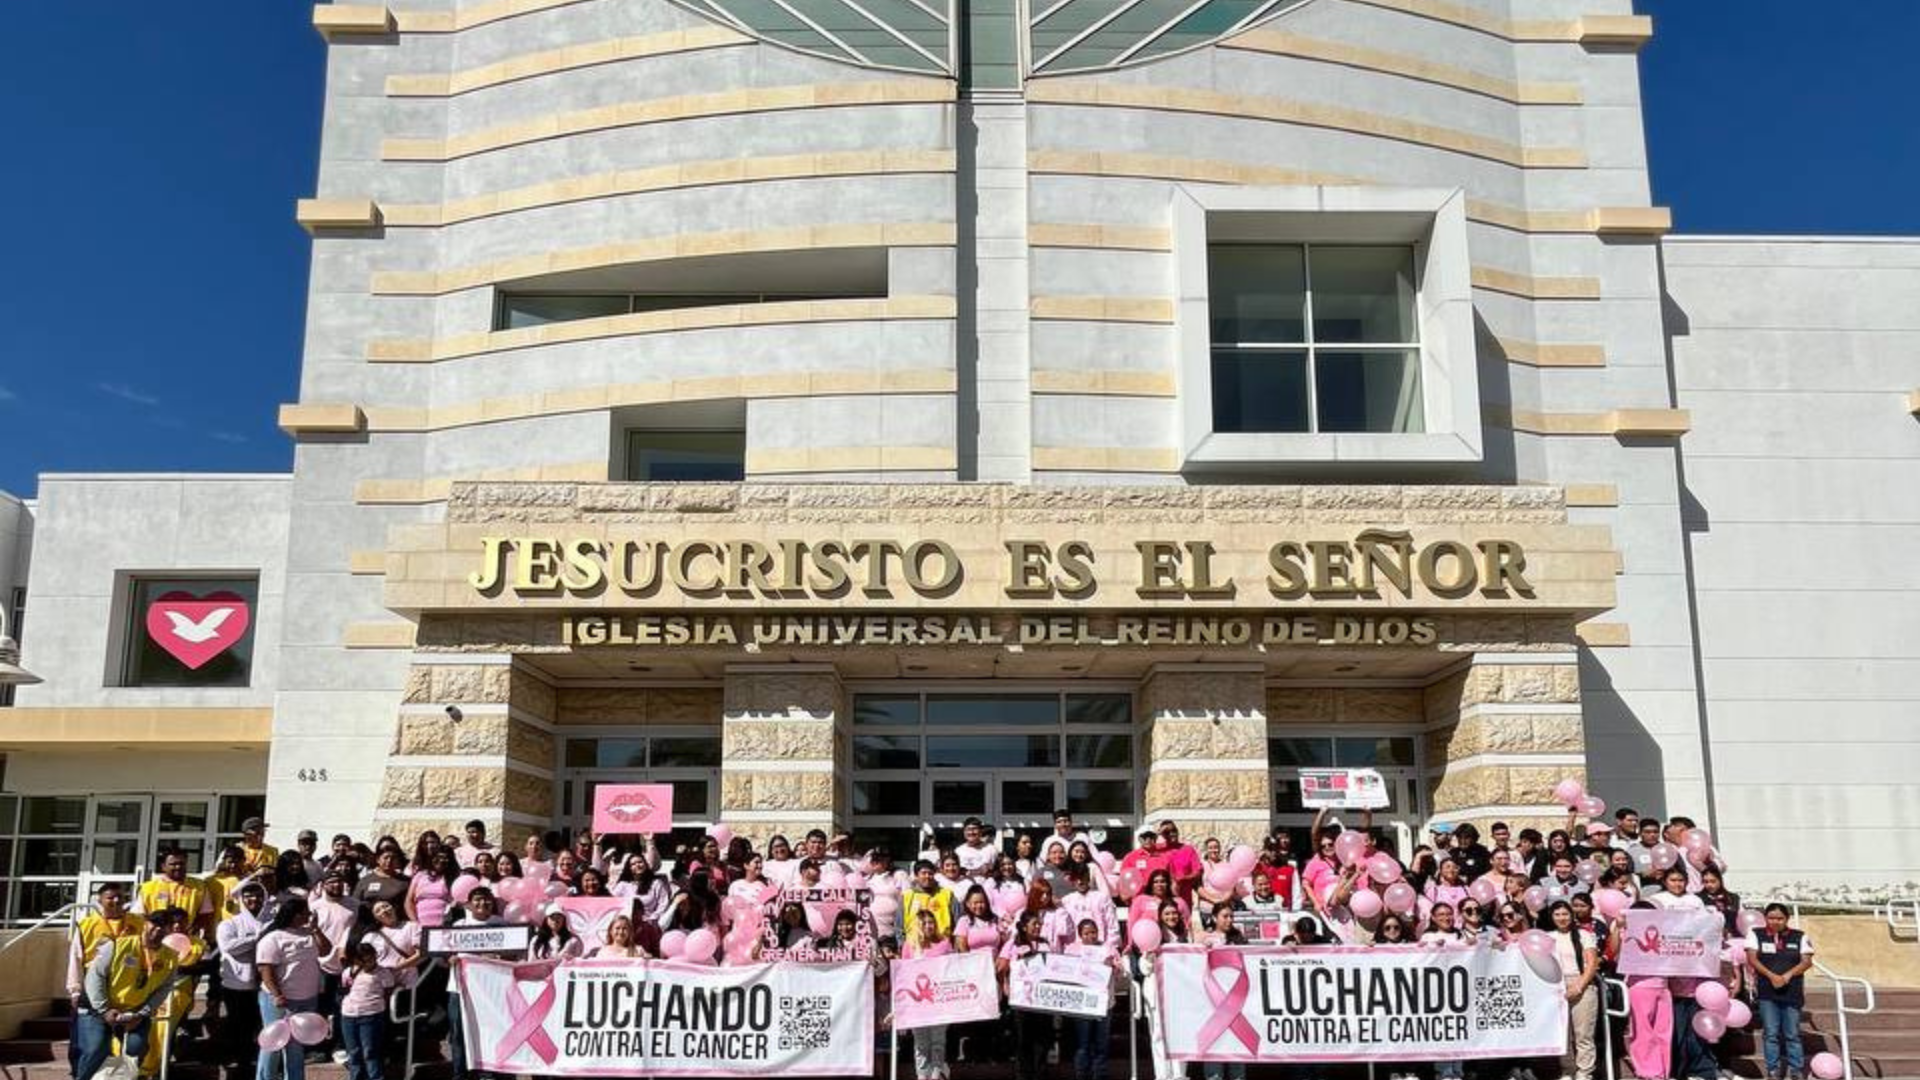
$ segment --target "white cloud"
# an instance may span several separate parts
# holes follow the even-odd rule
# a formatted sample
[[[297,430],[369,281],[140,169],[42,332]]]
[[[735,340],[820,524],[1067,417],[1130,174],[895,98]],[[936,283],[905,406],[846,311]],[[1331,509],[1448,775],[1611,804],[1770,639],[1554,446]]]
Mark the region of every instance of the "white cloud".
[[[99,382],[94,384],[96,389],[107,394],[142,406],[151,407],[161,404],[161,399],[124,383],[112,382]]]

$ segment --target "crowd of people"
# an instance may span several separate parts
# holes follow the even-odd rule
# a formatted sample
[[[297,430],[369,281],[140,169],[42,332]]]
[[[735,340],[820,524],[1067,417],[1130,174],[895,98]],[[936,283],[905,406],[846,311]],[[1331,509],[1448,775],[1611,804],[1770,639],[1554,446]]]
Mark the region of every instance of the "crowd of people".
[[[1726,1080],[1714,1029],[1762,1020],[1768,1077],[1802,1080],[1807,1070],[1797,1027],[1813,945],[1777,905],[1751,913],[1725,885],[1723,860],[1692,820],[1614,813],[1581,792],[1561,830],[1433,823],[1429,841],[1402,855],[1386,849],[1367,814],[1345,829],[1322,810],[1305,853],[1294,853],[1288,832],[1276,829],[1258,848],[1206,838],[1191,846],[1172,820],[1141,829],[1124,855],[1101,850],[1063,809],[1048,834],[1011,837],[971,819],[955,844],[899,858],[884,848],[861,850],[851,835],[770,836],[762,849],[722,828],[667,853],[649,836],[530,836],[516,852],[497,846],[477,820],[458,839],[423,833],[410,848],[387,836],[369,846],[338,834],[324,852],[310,830],[284,853],[265,843],[265,822],[252,818],[209,875],[190,876],[182,853],[165,853],[155,876],[132,890],[106,884],[74,937],[70,975],[74,1080],[91,1080],[114,1051],[141,1060],[142,1075],[156,1075],[163,1047],[203,1042],[206,1056],[265,1080],[302,1080],[309,1055],[330,1055],[359,1080],[384,1080],[386,1063],[404,1051],[388,1016],[397,992],[424,1043],[445,1037],[457,1080],[468,1077],[455,989],[427,951],[422,928],[532,925],[527,960],[661,956],[703,964],[846,957],[862,939],[883,983],[888,959],[988,950],[1003,981],[1010,965],[1036,951],[1097,956],[1142,997],[1156,1077],[1169,1080],[1187,1071],[1166,1056],[1153,988],[1158,951],[1167,944],[1325,946],[1490,944],[1551,951],[1570,1006],[1569,1043],[1560,1062],[1503,1062],[1479,1076],[1534,1080],[1536,1068],[1592,1080],[1599,1052],[1618,1052],[1639,1080]],[[947,1080],[952,1064],[1011,1059],[1018,1080],[1038,1080],[1057,1061],[1077,1080],[1105,1076],[1110,1024],[1011,1010],[1000,1021],[910,1032],[918,1080]],[[1627,979],[1628,1020],[1603,1045],[1602,996],[1621,946],[1624,911],[1634,907],[1712,909],[1726,920],[1723,980]],[[623,898],[630,903],[588,944],[557,901],[568,896]],[[794,889],[852,890],[862,905],[808,901]],[[1460,1080],[1472,1063],[1435,1061],[1432,1080]],[[1205,1063],[1206,1080],[1244,1077],[1244,1065]],[[194,989],[204,978],[209,1007],[193,1015]],[[1401,1065],[1390,1080],[1419,1075]]]

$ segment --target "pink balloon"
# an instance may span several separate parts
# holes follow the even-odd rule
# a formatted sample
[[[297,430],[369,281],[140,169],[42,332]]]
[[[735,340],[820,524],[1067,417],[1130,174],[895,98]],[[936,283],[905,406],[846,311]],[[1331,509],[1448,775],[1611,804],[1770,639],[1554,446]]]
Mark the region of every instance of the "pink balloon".
[[[1750,1025],[1753,1019],[1750,1007],[1740,1000],[1732,1000],[1729,1005],[1725,1020],[1729,1029],[1743,1029]]]
[[[1366,845],[1366,837],[1357,831],[1349,830],[1339,834],[1335,841],[1335,854],[1342,864],[1350,866],[1356,864],[1363,856]]]
[[[1500,896],[1500,886],[1489,877],[1484,876],[1470,883],[1468,890],[1469,895],[1475,902],[1483,907],[1494,904]]]
[[[1599,889],[1593,895],[1596,909],[1604,919],[1615,920],[1631,905],[1631,899],[1625,892],[1615,889]]]
[[[276,1052],[285,1048],[293,1037],[287,1020],[276,1020],[264,1026],[255,1039],[261,1049],[271,1052]]]
[[[565,883],[557,880],[550,880],[541,888],[540,892],[546,899],[553,900],[567,895],[568,889]],[[529,890],[523,889],[523,894]]]
[[[1725,1017],[1731,1002],[1731,997],[1726,986],[1716,981],[1706,981],[1699,984],[1694,990],[1694,999],[1701,1009],[1720,1017]]]
[[[1581,799],[1587,795],[1584,786],[1578,779],[1568,778],[1559,782],[1552,791],[1557,802],[1570,807],[1576,807]]]
[[[1692,1023],[1693,1032],[1706,1042],[1716,1043],[1725,1035],[1727,1028],[1726,1021],[1715,1013],[1703,1011],[1695,1014]]]
[[[844,881],[845,887],[853,889],[861,889],[870,887],[866,874],[855,872],[846,874]]]
[[[718,940],[711,930],[703,928],[692,931],[687,935],[681,955],[683,959],[703,963],[711,961],[718,947]]]
[[[1117,861],[1112,853],[1104,850],[1095,853],[1095,862],[1103,872],[1111,873]]]
[[[876,897],[871,906],[871,913],[876,920],[883,922],[888,922],[895,918],[900,912],[900,906],[898,900],[891,897]]]
[[[679,958],[685,949],[689,935],[686,931],[671,930],[664,933],[661,937],[659,945],[660,955],[665,958]]]
[[[1765,918],[1761,913],[1750,909],[1744,909],[1738,914],[1736,923],[1740,934],[1750,933],[1765,925]]]
[[[1245,875],[1254,869],[1258,861],[1258,853],[1250,846],[1244,844],[1235,846],[1228,855],[1227,862],[1236,872],[1236,876]]]
[[[193,947],[190,939],[185,934],[177,932],[164,937],[162,945],[183,958],[189,956]]]
[[[1523,958],[1531,971],[1545,982],[1557,984],[1563,982],[1564,974],[1557,956],[1550,950],[1544,953],[1523,953]]]
[[[506,922],[512,924],[532,925],[541,921],[543,917],[543,909],[540,904],[521,900],[508,904],[503,914]]]
[[[1381,885],[1389,885],[1399,880],[1402,876],[1402,870],[1398,862],[1393,857],[1382,852],[1374,855],[1368,860],[1367,873],[1372,880]]]
[[[1682,838],[1682,846],[1689,852],[1698,852],[1710,854],[1713,845],[1711,836],[1705,829],[1695,828],[1687,831]]]
[[[810,930],[816,937],[826,937],[832,930],[835,912],[819,906],[807,906],[806,911],[806,918]]]
[[[1547,891],[1543,886],[1534,885],[1527,888],[1522,895],[1523,902],[1528,910],[1537,914],[1541,910],[1548,905],[1549,899]]]
[[[1131,867],[1121,870],[1113,884],[1113,890],[1117,899],[1124,902],[1132,900],[1138,893],[1144,883],[1140,874],[1137,869]]]
[[[1369,889],[1355,889],[1349,901],[1349,907],[1355,917],[1364,920],[1373,919],[1381,913],[1383,905],[1381,896]]]
[[[1597,819],[1606,813],[1607,805],[1605,801],[1593,795],[1585,795],[1578,803],[1576,807],[1580,814],[1590,819]]]
[[[329,1034],[329,1021],[317,1013],[303,1012],[293,1014],[288,1018],[287,1023],[292,1039],[304,1046],[313,1046],[325,1041]]]
[[[1663,841],[1654,845],[1650,852],[1654,869],[1662,872],[1672,867],[1679,861],[1680,855],[1679,849]]]
[[[1158,950],[1164,940],[1161,928],[1154,922],[1142,920],[1134,924],[1130,932],[1130,939],[1134,946],[1143,954],[1152,954]]]
[[[1229,864],[1218,864],[1206,874],[1206,885],[1215,894],[1232,894],[1240,876]]]
[[[1555,950],[1552,936],[1537,928],[1523,932],[1517,939],[1519,948],[1528,955],[1552,955]]]
[[[1845,1072],[1844,1062],[1835,1054],[1830,1052],[1822,1052],[1813,1056],[1809,1063],[1810,1073],[1819,1080],[1841,1080]]]
[[[553,866],[551,862],[533,861],[522,862],[522,875],[524,879],[540,883],[550,880],[553,874]]]
[[[1401,915],[1410,915],[1417,908],[1417,895],[1411,885],[1401,880],[1389,886],[1384,895],[1385,906],[1390,910]]]
[[[480,885],[481,879],[475,876],[463,875],[455,881],[450,890],[452,900],[457,904],[464,904],[473,890]]]
[[[716,824],[707,832],[723,850],[728,846],[733,838],[733,831],[727,826],[723,824]]]

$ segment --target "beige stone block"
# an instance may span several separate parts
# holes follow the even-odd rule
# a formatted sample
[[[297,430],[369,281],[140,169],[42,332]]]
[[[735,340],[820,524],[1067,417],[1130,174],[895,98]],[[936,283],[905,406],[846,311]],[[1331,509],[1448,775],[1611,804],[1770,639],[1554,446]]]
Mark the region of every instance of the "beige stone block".
[[[1212,746],[1212,722],[1208,720],[1172,719],[1162,717],[1153,721],[1150,754],[1153,761],[1173,759],[1196,759],[1213,757]]]
[[[1544,665],[1502,665],[1503,674],[1499,701],[1513,703],[1553,702],[1558,700],[1554,666]]]
[[[819,811],[831,813],[833,806],[832,774],[812,772],[748,772],[740,775],[750,783],[750,794],[746,807],[755,810],[800,811]]]
[[[1209,749],[1211,757],[1240,760],[1265,759],[1267,750],[1267,725],[1264,715],[1253,718],[1236,718],[1220,720],[1212,726]]]
[[[513,812],[535,815],[551,815],[554,805],[553,783],[545,778],[517,770],[504,770],[504,804],[506,809]]]
[[[1149,775],[1146,787],[1144,803],[1149,812],[1164,809],[1184,807],[1190,805],[1189,782],[1194,774],[1174,771],[1155,771]]]
[[[722,782],[721,803],[723,814],[728,811],[752,809],[753,800],[753,784],[751,776],[734,770],[722,770]]]
[[[809,760],[834,760],[834,730],[832,721],[803,720],[799,721],[730,721],[725,726],[723,736],[723,754],[726,761]]]
[[[1330,688],[1275,687],[1268,692],[1267,711],[1270,720],[1279,723],[1322,722],[1329,723],[1337,721],[1337,699],[1335,691]]]
[[[402,701],[408,704],[423,704],[433,700],[432,687],[432,668],[414,667],[409,669],[403,688]]]
[[[567,687],[558,691],[556,721],[562,724],[645,724],[649,717],[648,703],[652,691],[640,688]]]
[[[650,688],[647,698],[647,722],[659,724],[717,724],[724,715],[721,687]]]
[[[824,718],[837,715],[841,710],[842,690],[838,676],[830,672],[803,672],[799,673],[773,673],[730,676],[724,685],[724,710],[726,715],[766,717],[775,716]]]
[[[551,768],[556,764],[556,741],[553,735],[529,724],[515,721],[508,724],[506,754],[510,760]]]
[[[1508,770],[1508,784],[1507,801],[1516,804],[1539,804],[1550,805],[1557,802],[1553,792],[1556,785],[1568,778],[1585,780],[1585,767],[1541,766],[1516,766]]]
[[[1584,722],[1580,716],[1548,715],[1530,718],[1533,740],[1533,749],[1543,752],[1585,752]]]
[[[394,753],[405,755],[445,754],[454,752],[453,726],[444,717],[430,716],[402,716],[398,722],[394,744]]]
[[[385,770],[378,806],[383,807],[417,807],[424,803],[424,769],[415,767],[389,767]]]
[[[558,712],[556,689],[531,674],[515,671],[512,677],[507,699],[512,706],[542,719],[552,719]]]
[[[1338,694],[1338,710],[1341,721],[1352,723],[1416,723],[1423,718],[1423,706],[1421,690],[1413,688],[1343,688]]]
[[[443,726],[451,729],[451,752],[469,755],[504,755],[507,747],[508,718],[504,715],[468,715],[456,723],[443,722]]]
[[[1527,717],[1496,715],[1492,716],[1479,716],[1463,722],[1461,726],[1477,730],[1479,737],[1479,752],[1504,754],[1523,753],[1534,750],[1532,725]]]

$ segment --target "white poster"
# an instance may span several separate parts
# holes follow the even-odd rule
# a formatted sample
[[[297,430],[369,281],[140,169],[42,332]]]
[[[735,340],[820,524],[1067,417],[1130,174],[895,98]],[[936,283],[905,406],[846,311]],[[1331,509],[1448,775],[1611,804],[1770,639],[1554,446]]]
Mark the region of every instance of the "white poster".
[[[1533,973],[1518,948],[1404,946],[1260,947],[1214,948],[1175,946],[1163,949],[1157,959],[1157,989],[1169,1057],[1178,1061],[1337,1062],[1452,1060],[1559,1055],[1566,1044],[1568,1011],[1562,984]]]
[[[1390,805],[1384,779],[1376,770],[1367,769],[1311,768],[1299,770],[1303,807],[1310,809],[1328,808],[1341,809],[1382,809]]]
[[[718,968],[675,961],[599,960],[518,964],[482,959],[463,959],[457,967],[470,1068],[491,1072],[559,1076],[714,1075],[868,1075],[872,1069],[874,1019],[872,970],[868,964],[764,964]]]
[[[1105,1017],[1110,1011],[1114,969],[1101,959],[1070,954],[1041,952],[1013,961],[1009,971],[1009,1003],[1012,1008],[1093,1018]]]

